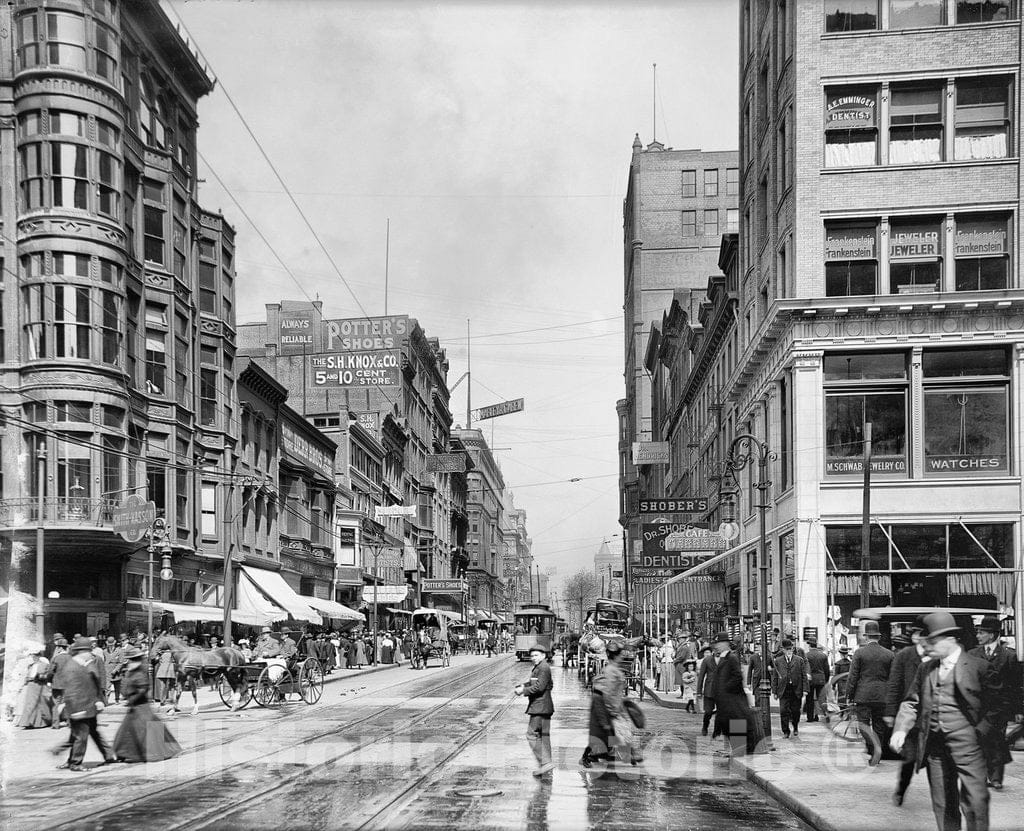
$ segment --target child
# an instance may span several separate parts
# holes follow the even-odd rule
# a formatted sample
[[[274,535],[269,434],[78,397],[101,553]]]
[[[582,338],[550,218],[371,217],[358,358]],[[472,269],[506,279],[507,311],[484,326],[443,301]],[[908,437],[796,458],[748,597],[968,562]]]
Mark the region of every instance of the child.
[[[681,698],[685,703],[687,712],[696,713],[695,703],[697,676],[696,667],[696,661],[689,660],[684,663],[684,670],[681,676]]]

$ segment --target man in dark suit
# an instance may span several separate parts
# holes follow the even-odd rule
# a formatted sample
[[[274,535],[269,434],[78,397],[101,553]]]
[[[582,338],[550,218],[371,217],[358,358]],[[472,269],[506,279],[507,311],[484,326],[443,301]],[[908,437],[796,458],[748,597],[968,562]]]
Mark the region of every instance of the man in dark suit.
[[[732,750],[737,750],[733,737],[745,736],[746,753],[766,752],[760,714],[750,707],[743,685],[743,676],[739,658],[733,650],[729,634],[722,632],[717,635],[713,643],[717,664],[714,670],[714,689],[716,716],[714,734],[727,736]]]
[[[807,639],[808,649],[805,658],[809,675],[809,682],[806,700],[805,711],[806,721],[811,722],[818,721],[822,709],[821,700],[822,692],[830,677],[830,671],[828,658],[825,652],[819,648],[816,639]]]
[[[718,662],[710,649],[706,647],[704,651],[705,656],[701,661],[698,669],[697,694],[702,698],[703,706],[702,736],[707,736],[712,717],[716,711],[715,694],[715,678]]]
[[[918,729],[916,754],[918,769],[926,765],[934,813],[939,831],[959,831],[961,807],[967,822],[967,831],[989,831],[989,794],[986,786],[987,768],[981,745],[1000,715],[1001,690],[996,670],[985,659],[965,653],[957,639],[960,631],[951,613],[939,611],[924,616],[924,633],[930,658],[919,667],[913,687],[900,706],[890,744],[895,751],[901,752],[910,730],[916,725]]]
[[[838,648],[838,657],[836,658],[833,670],[833,676],[845,675],[849,673],[851,665],[850,654],[850,647],[845,644],[841,644]],[[844,706],[847,701],[847,684],[848,678],[845,678],[835,683],[835,690],[837,695],[838,703]]]
[[[894,657],[887,686],[885,715],[884,719],[888,727],[893,727],[902,701],[913,688],[918,670],[925,658],[925,646],[921,638],[921,633],[923,626],[923,616],[920,616],[910,628],[910,644],[899,650]],[[905,743],[896,788],[892,797],[893,804],[898,807],[903,804],[905,793],[911,781],[918,762],[915,752],[917,737],[915,728],[909,734],[910,741]]]
[[[80,772],[90,736],[103,755],[106,763],[115,761],[111,748],[98,731],[97,716],[104,708],[104,686],[92,655],[92,642],[87,638],[78,638],[71,647],[72,658],[62,668],[64,702],[67,716],[70,722],[72,743],[68,761],[57,767]]]
[[[986,758],[989,785],[996,790],[1002,790],[1005,763],[1012,761],[1006,739],[1006,727],[1009,721],[1019,719],[1022,707],[1020,666],[1015,651],[1000,642],[1001,624],[996,616],[986,616],[977,628],[978,647],[971,650],[969,654],[986,659],[996,672],[1002,692],[999,717],[993,722],[993,728],[982,743],[982,749]]]
[[[803,695],[806,687],[808,671],[805,658],[795,654],[792,640],[785,638],[781,641],[782,654],[773,660],[772,693],[780,701],[780,722],[784,738],[790,738],[790,725],[792,725],[792,736],[798,736],[798,726]]]
[[[538,763],[538,768],[532,774],[537,777],[541,777],[553,770],[550,731],[551,717],[554,711],[551,691],[553,686],[550,668],[547,662],[547,653],[545,648],[537,643],[528,649],[533,668],[528,682],[515,686],[515,695],[524,695],[530,700],[526,712],[530,717],[527,732],[527,739]]]
[[[877,621],[869,620],[864,623],[863,634],[865,641],[854,653],[848,678],[847,693],[848,700],[856,705],[856,713],[860,723],[871,727],[884,747],[888,736],[888,728],[884,721],[888,677],[894,656],[892,652],[879,644],[880,633]],[[873,749],[870,743],[866,742],[868,756],[872,756]]]

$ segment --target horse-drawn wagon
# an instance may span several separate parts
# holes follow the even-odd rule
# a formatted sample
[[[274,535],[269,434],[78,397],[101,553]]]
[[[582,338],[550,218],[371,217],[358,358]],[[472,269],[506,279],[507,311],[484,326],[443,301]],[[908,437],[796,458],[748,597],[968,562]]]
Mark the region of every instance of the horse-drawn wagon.
[[[621,638],[625,636],[628,623],[629,607],[627,603],[607,598],[598,598],[593,609],[589,613],[579,645],[578,664],[577,672],[588,688],[606,661],[605,644],[610,638]]]
[[[323,694],[324,676],[319,660],[310,656],[298,656],[292,661],[282,658],[268,658],[262,661],[255,661],[242,666],[244,686],[239,688],[240,694],[237,709],[244,708],[252,699],[261,707],[275,708],[287,703],[303,702],[309,705],[317,703]],[[234,690],[227,678],[222,678],[219,688],[220,697],[226,706],[232,707]]]
[[[414,670],[428,667],[431,658],[437,658],[442,667],[450,666],[451,650],[448,631],[449,624],[460,620],[458,615],[444,610],[420,607],[412,612],[411,623],[414,633],[413,653],[411,657],[411,665]]]

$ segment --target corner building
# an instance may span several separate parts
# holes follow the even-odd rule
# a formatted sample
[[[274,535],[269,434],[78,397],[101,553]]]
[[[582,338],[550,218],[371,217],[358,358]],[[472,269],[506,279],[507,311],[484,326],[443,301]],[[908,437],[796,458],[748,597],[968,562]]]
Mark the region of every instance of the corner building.
[[[740,266],[731,290],[737,306],[739,355],[715,362],[729,371],[721,420],[726,449],[733,434],[750,431],[774,450],[767,497],[773,623],[796,631],[837,621],[847,626],[859,600],[861,569],[860,525],[865,422],[872,423],[870,592],[872,604],[982,606],[1020,617],[1021,597],[1013,573],[1021,564],[1024,299],[1020,275],[1021,25],[1019,3],[964,0],[745,0],[741,6]],[[748,467],[739,484],[741,614],[753,613],[757,603],[757,510]],[[713,496],[718,484],[705,474],[701,485]]]
[[[0,506],[2,585],[35,595],[36,530],[42,528],[46,633],[114,631],[146,626],[143,598],[190,605],[214,593],[222,578],[217,571],[231,529],[221,521],[231,495],[237,415],[233,411],[234,233],[221,216],[203,211],[196,202],[196,104],[214,84],[154,0],[19,0],[0,9],[0,28],[11,35],[0,41],[0,236],[2,351],[0,358],[0,403],[6,423],[2,441],[2,500]],[[132,492],[153,500],[166,522],[174,576],[150,588],[145,544],[127,544],[112,528],[112,508]]]

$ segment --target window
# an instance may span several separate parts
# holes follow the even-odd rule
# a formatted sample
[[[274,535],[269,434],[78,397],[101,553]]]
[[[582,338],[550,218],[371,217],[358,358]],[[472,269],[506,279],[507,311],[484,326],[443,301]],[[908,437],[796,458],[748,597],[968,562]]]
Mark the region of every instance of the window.
[[[69,510],[83,511],[87,509],[92,479],[90,473],[90,449],[88,445],[91,435],[83,432],[83,434],[64,434],[74,436],[74,440],[57,440],[57,493]]]
[[[186,207],[185,201],[176,193],[172,193],[173,210],[172,221],[172,245],[173,249],[172,260],[172,272],[180,279],[184,279],[187,247]]]
[[[212,264],[201,261],[198,266],[199,300],[200,311],[216,314],[217,308],[216,300],[217,296],[216,285],[216,266]]]
[[[682,197],[696,197],[696,170],[682,170]]]
[[[86,53],[85,20],[83,16],[64,13],[47,13],[45,17],[46,25],[46,62],[81,71],[86,70]]]
[[[156,504],[158,515],[162,512],[166,513],[167,505],[166,472],[164,467],[158,463],[146,464],[148,499]]]
[[[58,357],[87,359],[90,355],[89,343],[91,330],[89,289],[59,286],[54,286],[54,356]]]
[[[164,332],[152,329],[146,329],[146,392],[159,395],[164,392],[166,385],[166,336]]]
[[[55,110],[49,110],[49,133],[83,137],[87,137],[87,120],[86,116],[78,113]]]
[[[94,27],[93,50],[96,74],[106,79],[112,84],[116,84],[118,75],[117,56],[117,37],[112,29],[94,20]]]
[[[704,195],[708,197],[713,197],[718,196],[719,187],[718,182],[719,177],[717,169],[704,171]]]
[[[788,164],[787,129],[785,113],[780,118],[778,129],[777,158],[777,168],[778,172],[777,189],[780,194],[784,192],[790,185],[789,176],[790,172]]]
[[[914,86],[893,85],[890,91],[889,160],[891,164],[926,163],[942,161],[943,129],[943,110],[942,103],[944,87],[936,85],[922,87]]]
[[[954,242],[955,268],[955,291],[967,291],[1004,289],[1009,287],[1009,272],[1008,219],[1005,215],[956,215]]]
[[[970,79],[960,79],[956,83],[955,132],[955,159],[967,159],[1005,158],[1010,152],[1009,133],[1010,125],[1010,82],[1004,76]]]
[[[52,266],[53,274],[68,277],[76,277],[89,278],[89,259],[87,255],[59,252],[52,252]]]
[[[87,148],[82,145],[53,142],[50,144],[51,204],[55,207],[71,207],[84,210],[88,208],[88,199]]]
[[[925,350],[922,356],[924,395],[924,451],[926,475],[938,476],[989,475],[1008,472],[1009,422],[1009,365],[1006,350],[999,348],[954,351]]]
[[[696,211],[682,211],[682,235],[685,237],[691,237],[696,236]]]
[[[217,484],[204,482],[201,487],[201,532],[204,537],[217,537]]]
[[[932,220],[893,220],[890,227],[889,240],[889,250],[890,294],[903,294],[939,291],[941,287],[942,257],[942,224],[940,218]]]
[[[906,449],[906,424],[907,376],[904,354],[874,355],[859,353],[826,355],[824,359],[825,388],[826,454],[826,475],[862,474],[864,461],[864,423],[872,423],[871,468],[874,474],[905,474],[907,470]]]
[[[874,29],[878,27],[878,0],[824,0],[825,18],[825,26],[826,32],[844,32]]]
[[[144,210],[144,256],[146,261],[163,265],[164,259],[164,210],[147,204]]]
[[[717,209],[704,209],[704,235],[716,237],[719,235],[719,221],[718,217],[719,213]]]
[[[997,22],[1003,20],[1013,19],[1013,9],[1012,0],[956,0],[956,20],[957,24],[991,22]]]
[[[889,29],[899,29],[942,25],[944,21],[944,14],[945,0],[889,0]]]
[[[149,597],[147,586],[147,576],[143,574],[127,573],[127,596],[131,598],[142,598],[144,599]]]
[[[74,422],[87,423],[91,422],[91,406],[88,402],[74,401],[54,401],[54,409],[57,422]]]
[[[828,90],[826,94],[825,137],[825,167],[845,167],[876,164],[878,151],[878,135],[876,118],[877,106],[877,88],[868,87],[864,88],[844,88]]]
[[[215,426],[217,421],[217,380],[218,374],[216,370],[203,368],[200,371],[200,423],[205,426]]]
[[[870,295],[876,292],[878,266],[877,253],[877,225],[851,225],[827,224],[826,228],[825,251],[825,272],[826,296],[841,296]]]
[[[122,474],[121,470],[125,443],[123,438],[116,438],[108,436],[102,436],[102,498],[113,503],[122,501],[123,493]]]
[[[120,173],[120,163],[115,156],[104,152],[98,152],[98,212],[115,218],[119,215]]]
[[[726,211],[726,231],[729,233],[737,233],[739,230],[739,210],[735,208],[728,208]]]
[[[726,173],[726,195],[738,195],[739,191],[739,168],[727,168]]]
[[[220,584],[214,584],[200,583],[201,603],[204,605],[217,606],[222,607],[224,602],[224,587]]]

